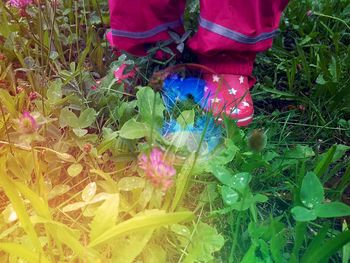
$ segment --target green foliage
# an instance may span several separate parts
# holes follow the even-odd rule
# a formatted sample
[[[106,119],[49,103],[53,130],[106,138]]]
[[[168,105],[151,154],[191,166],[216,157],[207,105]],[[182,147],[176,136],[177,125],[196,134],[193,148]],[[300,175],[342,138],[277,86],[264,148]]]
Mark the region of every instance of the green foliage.
[[[348,88],[350,66],[349,45],[349,4],[346,0],[337,2],[304,0],[290,2],[282,19],[280,36],[277,38],[271,51],[259,56],[255,72],[260,83],[256,90],[256,102],[267,103],[277,106],[269,109],[270,114],[273,110],[276,114],[274,120],[286,124],[291,134],[301,132],[314,140],[321,136],[325,138],[338,138],[349,143],[349,130],[346,123],[349,119],[350,107],[349,109],[350,96]],[[288,119],[278,118],[281,111],[289,115]]]
[[[204,223],[200,223],[195,226],[194,233],[189,245],[188,252],[183,262],[187,263],[196,262],[211,262],[214,258],[212,254],[220,250],[224,243],[223,237],[217,233],[217,230]]]
[[[195,113],[193,109],[191,110],[183,111],[179,117],[178,116],[177,121],[180,125],[180,126],[184,128],[188,126],[189,125],[193,125],[195,120]]]
[[[316,175],[315,173],[310,172],[305,175],[305,176],[302,182],[302,184],[300,192],[300,197],[303,204],[304,205],[309,208],[312,208],[324,201],[324,192],[323,187],[320,181]]]
[[[141,121],[150,125],[150,126],[154,125],[157,129],[158,128],[162,127],[163,119],[163,113],[165,109],[164,104],[163,106],[162,100],[159,93],[155,93],[150,87],[142,87],[144,88],[140,88],[136,95],[137,97],[137,105],[139,110],[139,114]]]
[[[286,244],[285,232],[285,228],[284,224],[279,221],[281,219],[271,219],[260,224],[251,222],[248,227],[249,234],[252,239],[252,244],[241,262],[287,262],[287,261],[283,254],[284,247]]]
[[[191,32],[179,36],[170,32],[170,39],[151,48],[148,56],[136,59],[126,55],[115,58],[102,35],[109,23],[107,1],[64,1],[55,6],[44,0],[40,9],[35,4],[27,8],[27,17],[21,17],[18,10],[0,2],[0,234],[0,262],[7,262],[205,262],[278,262],[303,263],[348,262],[350,233],[343,218],[350,215],[347,196],[350,179],[349,150],[350,127],[348,82],[349,78],[349,3],[345,1],[291,1],[282,22],[282,33],[276,40],[272,51],[259,55],[255,72],[259,83],[253,91],[256,108],[255,122],[248,129],[240,129],[229,119],[224,117],[225,138],[219,147],[207,155],[200,156],[201,135],[191,133],[185,141],[181,133],[171,141],[161,135],[162,124],[171,116],[183,127],[193,124],[198,112],[192,102],[181,104],[174,114],[166,112],[157,85],[137,86],[147,82],[154,70],[176,62],[173,51],[167,46],[175,44],[180,52]],[[155,147],[161,149],[169,162],[176,170],[173,186],[166,192],[156,187],[138,164],[138,155],[148,153]],[[135,79],[121,83],[115,79],[113,72],[124,63],[129,71],[136,64],[138,69]],[[185,17],[186,28],[195,30],[199,1],[189,1]],[[35,132],[26,134],[20,128],[22,113],[29,111],[38,126]],[[169,55],[169,61],[158,61],[151,57],[160,49]],[[306,16],[307,9],[314,11],[311,17]],[[183,151],[190,143],[192,151]]]
[[[139,139],[150,135],[150,128],[146,123],[138,122],[134,119],[131,119],[125,123],[121,129],[119,134],[122,138],[129,139]]]
[[[300,198],[301,202],[305,207],[296,206],[292,209],[292,213],[294,217],[297,221],[310,221],[314,220],[318,217],[323,218],[327,218],[349,216],[350,214],[350,207],[342,203],[338,202],[324,203],[325,199],[323,187],[318,177],[312,172],[308,172],[303,179],[301,188],[300,193]]]
[[[71,111],[67,108],[63,108],[60,115],[60,126],[63,128],[67,126],[68,126],[74,129],[81,129],[86,128],[92,125],[92,124],[95,120],[96,113],[94,109],[90,108],[88,108],[81,112],[79,118]]]

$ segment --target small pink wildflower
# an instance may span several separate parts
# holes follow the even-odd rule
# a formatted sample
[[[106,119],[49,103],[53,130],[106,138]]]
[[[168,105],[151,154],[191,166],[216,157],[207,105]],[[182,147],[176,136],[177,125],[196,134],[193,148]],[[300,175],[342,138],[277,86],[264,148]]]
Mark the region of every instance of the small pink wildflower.
[[[20,118],[19,127],[20,125],[20,131],[25,134],[28,134],[33,133],[37,131],[39,127],[35,119],[29,112],[25,111],[21,117]]]
[[[310,17],[313,15],[313,11],[312,10],[308,10],[307,12],[307,16]]]
[[[1,53],[0,54],[0,61],[3,61],[7,59],[5,58],[7,58],[5,54]]]
[[[18,8],[24,9],[25,8],[29,5],[32,4],[33,0],[10,0],[9,3],[10,5],[15,7]]]
[[[93,146],[91,145],[93,144],[87,143],[83,146],[83,151],[86,153],[90,153],[92,149]]]
[[[96,91],[99,87],[101,83],[101,80],[96,80],[95,83],[96,84],[91,86],[91,90]]]
[[[29,96],[29,100],[32,101],[36,100],[39,96],[39,94],[37,92],[33,91],[31,92],[30,92]]]
[[[19,86],[17,87],[16,88],[16,93],[18,94],[24,91],[25,90],[21,87]]]
[[[148,158],[144,153],[139,158],[139,164],[140,168],[144,170],[146,177],[151,181],[153,185],[165,191],[170,188],[173,183],[173,178],[176,174],[176,170],[170,165],[165,161],[165,157],[163,152],[157,148],[154,148]]]
[[[54,8],[58,8],[60,4],[61,3],[57,0],[52,0],[51,2],[51,6]]]

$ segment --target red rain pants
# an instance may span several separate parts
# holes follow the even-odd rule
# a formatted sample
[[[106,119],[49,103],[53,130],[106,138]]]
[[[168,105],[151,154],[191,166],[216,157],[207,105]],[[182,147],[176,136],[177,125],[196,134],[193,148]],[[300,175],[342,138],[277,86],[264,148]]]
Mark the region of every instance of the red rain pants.
[[[188,47],[197,55],[200,62],[220,74],[251,75],[256,53],[270,48],[279,26],[281,14],[287,5],[289,0],[200,0],[200,15],[198,32],[188,41]],[[109,38],[112,45],[119,50],[123,50],[135,55],[141,56],[146,55],[145,46],[151,44],[169,39],[168,29],[172,29],[180,34],[184,32],[182,19],[185,6],[185,0],[109,0],[111,20],[111,30],[109,34]]]

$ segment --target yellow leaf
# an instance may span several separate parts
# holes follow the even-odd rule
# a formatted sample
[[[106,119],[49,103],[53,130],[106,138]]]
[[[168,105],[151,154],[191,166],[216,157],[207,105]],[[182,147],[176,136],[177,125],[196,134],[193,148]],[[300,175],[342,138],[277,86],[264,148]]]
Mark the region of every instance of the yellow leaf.
[[[144,263],[151,263],[166,262],[167,255],[165,250],[160,246],[155,244],[151,244],[150,246],[149,244],[143,252],[143,257]]]
[[[75,202],[77,203],[70,204],[62,208],[62,211],[65,212],[69,212],[74,211],[78,209],[82,208],[88,205],[90,203],[84,202]]]
[[[16,105],[14,100],[12,96],[8,93],[9,92],[3,89],[0,89],[0,100],[7,110],[11,115],[12,117],[16,117],[17,115]]]
[[[55,185],[48,194],[48,200],[50,200],[56,197],[64,194],[70,190],[70,186],[62,184],[57,184],[59,185]]]
[[[176,189],[171,206],[170,211],[175,211],[176,209],[181,203],[187,191],[189,181],[191,178],[192,171],[195,163],[196,162],[195,153],[192,153],[186,161],[177,177],[176,184]]]
[[[135,231],[139,230],[159,227],[173,224],[192,219],[194,215],[192,212],[181,212],[169,213],[167,214],[163,211],[159,211],[151,214],[147,214],[139,216],[133,218],[123,222],[109,229],[93,240],[89,243],[88,247],[94,247],[103,243],[111,239],[124,234]]]
[[[48,205],[42,198],[23,183],[16,181],[18,182],[14,182],[14,184],[20,193],[28,199],[33,207],[35,211],[38,215],[48,219],[52,218],[51,217],[51,216]]]
[[[39,262],[46,263],[50,263],[50,261],[43,256],[37,253],[30,250],[24,246],[19,244],[13,243],[0,243],[0,250],[9,254],[25,260],[26,261],[30,263],[35,263]]]
[[[76,161],[74,157],[74,156],[71,155],[67,153],[62,153],[46,147],[35,147],[35,149],[39,149],[48,151],[53,153],[57,155],[56,156],[60,159],[64,161],[69,162],[75,163]]]
[[[69,176],[73,177],[77,176],[82,172],[83,168],[83,166],[81,164],[77,163],[70,165],[67,170],[67,171],[69,175]]]
[[[11,203],[3,210],[2,214],[4,219],[4,220],[6,223],[10,223],[14,222],[18,219],[17,214],[13,207]]]
[[[96,192],[97,186],[95,182],[93,182],[89,183],[83,190],[82,193],[81,197],[82,196],[83,201],[87,202],[89,201],[95,196]]]
[[[14,210],[15,210],[22,227],[27,234],[37,250],[37,252],[43,252],[40,242],[34,227],[31,222],[23,201],[19,195],[13,182],[8,176],[5,171],[5,158],[0,158],[0,185],[3,189],[6,195],[9,199],[13,206]]]
[[[96,262],[98,255],[94,249],[86,247],[79,241],[80,236],[79,232],[70,228],[64,224],[56,221],[50,220],[44,218],[36,217],[32,219],[37,223],[43,223],[49,227],[51,233],[55,236],[56,242],[60,242],[68,246],[77,255],[81,258],[83,262]]]
[[[113,256],[112,261],[115,263],[131,263],[135,262],[135,260],[142,252],[145,248],[152,236],[155,228],[148,229],[150,230],[137,231],[129,235],[122,237],[118,237],[114,243],[113,241]],[[166,262],[164,261],[157,261],[160,262]],[[132,246],[132,250],[131,247],[129,247]]]
[[[91,223],[90,240],[93,240],[104,232],[111,228],[116,224],[118,215],[119,205],[119,194],[113,194],[107,199],[103,202],[103,203],[96,211],[94,218]]]

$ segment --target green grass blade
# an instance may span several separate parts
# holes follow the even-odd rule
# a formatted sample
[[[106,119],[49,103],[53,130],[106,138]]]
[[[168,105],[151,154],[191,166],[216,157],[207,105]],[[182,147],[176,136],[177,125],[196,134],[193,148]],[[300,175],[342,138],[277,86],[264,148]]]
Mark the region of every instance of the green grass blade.
[[[295,229],[296,233],[294,234],[296,235],[295,238],[294,245],[291,256],[290,263],[294,263],[299,262],[299,252],[302,246],[305,239],[306,229],[307,224],[303,222],[297,222]]]
[[[80,70],[81,70],[83,64],[86,60],[86,58],[89,53],[91,49],[92,40],[93,37],[91,33],[89,33],[90,31],[89,29],[87,33],[88,34],[88,38],[86,44],[86,46],[84,50],[80,56],[78,61],[78,65],[77,69]]]
[[[342,263],[349,263],[350,261],[350,242],[345,245],[344,244],[343,250]],[[344,219],[343,226],[343,231],[344,231],[349,229],[347,224],[345,220]]]
[[[336,191],[337,193],[338,191],[339,195],[338,197],[340,197],[343,193],[350,183],[350,162],[344,174],[343,175],[339,184]]]
[[[316,236],[312,241],[305,252],[301,260],[301,262],[308,262],[311,258],[309,257],[313,254],[315,250],[322,246],[322,244],[324,241],[327,235],[327,233],[329,229],[329,225],[326,225],[320,230]]]
[[[301,262],[304,263],[316,263],[321,262],[327,259],[339,250],[350,241],[350,230],[343,232],[332,238],[326,241],[323,246],[320,246],[316,249],[310,255],[307,260]]]
[[[314,171],[316,175],[317,175],[320,179],[322,175],[324,175],[327,170],[327,169],[332,162],[333,157],[336,151],[336,145],[333,145],[327,152],[324,157],[323,157],[321,161],[318,162]]]
[[[192,154],[187,160],[181,170],[177,177],[176,184],[176,188],[175,193],[172,204],[171,205],[170,211],[174,211],[181,202],[181,201],[184,197],[185,193],[187,192],[187,188],[195,160],[195,154]]]

